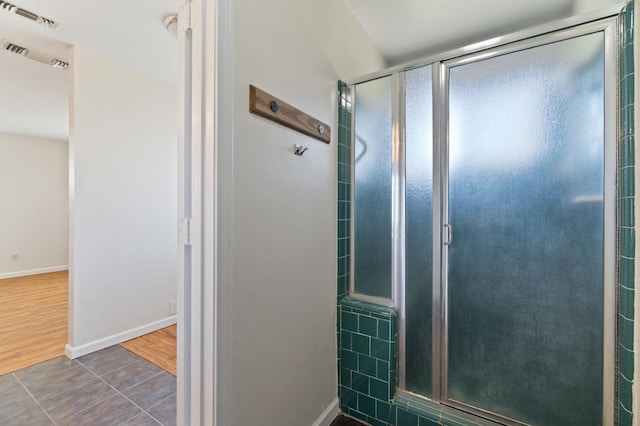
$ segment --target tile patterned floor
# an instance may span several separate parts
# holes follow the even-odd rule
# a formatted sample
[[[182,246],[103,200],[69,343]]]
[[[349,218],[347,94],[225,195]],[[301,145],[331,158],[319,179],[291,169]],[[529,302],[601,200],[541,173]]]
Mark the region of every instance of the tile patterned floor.
[[[119,346],[113,346],[74,360],[69,360],[64,356],[11,373],[0,376],[0,426],[78,425],[163,425],[168,426],[176,424],[176,378],[148,361]]]

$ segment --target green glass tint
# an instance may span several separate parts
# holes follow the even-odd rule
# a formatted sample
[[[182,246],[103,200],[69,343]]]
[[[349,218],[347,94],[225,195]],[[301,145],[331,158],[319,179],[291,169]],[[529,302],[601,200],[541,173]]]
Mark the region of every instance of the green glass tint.
[[[357,85],[356,89],[354,154],[355,158],[354,215],[355,230],[354,241],[354,285],[356,293],[387,298],[391,298],[391,213],[392,189],[391,185],[392,129],[392,88],[390,76]]]
[[[432,246],[433,220],[433,124],[432,67],[427,66],[406,72],[406,134],[405,245],[405,263],[406,267],[405,304],[406,322],[405,335],[406,389],[425,396],[432,396],[432,266],[433,250]]]
[[[602,423],[603,260],[604,35],[596,33],[450,68],[449,222],[453,228],[453,243],[449,246],[448,295],[448,398],[505,416],[538,425],[597,425]]]

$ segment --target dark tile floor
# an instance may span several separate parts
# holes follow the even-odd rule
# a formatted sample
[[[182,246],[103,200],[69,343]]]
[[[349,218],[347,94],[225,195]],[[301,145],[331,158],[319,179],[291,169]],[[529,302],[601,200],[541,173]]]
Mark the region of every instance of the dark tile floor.
[[[7,426],[74,425],[176,425],[176,378],[148,361],[119,346],[113,346],[74,360],[61,357],[8,374],[0,376],[0,425]]]
[[[344,415],[340,415],[335,419],[334,419],[330,426],[364,426],[365,424],[358,421],[349,417],[343,416]]]

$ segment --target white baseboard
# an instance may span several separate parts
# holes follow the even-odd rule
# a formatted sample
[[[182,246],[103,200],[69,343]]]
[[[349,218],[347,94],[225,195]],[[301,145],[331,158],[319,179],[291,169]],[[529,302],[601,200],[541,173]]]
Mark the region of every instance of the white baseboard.
[[[330,426],[333,420],[338,416],[339,412],[339,399],[335,398],[323,412],[313,424],[312,426]]]
[[[73,359],[123,342],[152,332],[171,325],[175,324],[178,316],[174,315],[161,320],[160,320],[116,334],[81,345],[74,347],[68,344],[65,347],[65,354],[68,358]]]
[[[40,274],[63,271],[68,270],[68,265],[59,266],[43,268],[28,270],[19,271],[6,273],[0,273],[0,279],[13,278]]]

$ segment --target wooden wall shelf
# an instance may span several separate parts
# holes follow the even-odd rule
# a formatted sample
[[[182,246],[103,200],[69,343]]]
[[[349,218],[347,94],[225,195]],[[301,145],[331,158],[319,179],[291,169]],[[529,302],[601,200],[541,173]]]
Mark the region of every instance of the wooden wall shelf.
[[[331,129],[329,125],[320,121],[287,103],[250,84],[250,112],[256,114],[326,143],[329,144],[331,140]]]

